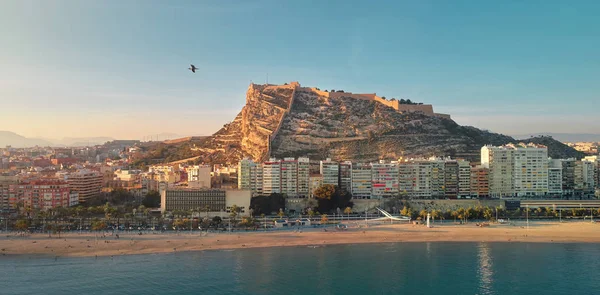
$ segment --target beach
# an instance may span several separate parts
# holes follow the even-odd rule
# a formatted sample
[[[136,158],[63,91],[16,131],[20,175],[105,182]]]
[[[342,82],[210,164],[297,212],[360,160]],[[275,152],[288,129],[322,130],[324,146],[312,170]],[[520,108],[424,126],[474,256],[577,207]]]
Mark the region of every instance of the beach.
[[[402,224],[381,225],[366,227],[351,227],[344,231],[340,231],[330,228],[326,231],[318,228],[306,228],[301,231],[288,230],[262,231],[239,231],[219,233],[182,232],[154,233],[145,233],[141,235],[134,233],[119,233],[119,238],[110,233],[64,233],[60,236],[53,234],[50,239],[47,234],[32,234],[24,236],[3,233],[0,239],[1,255],[43,255],[85,257],[162,253],[185,251],[192,251],[297,246],[323,246],[339,244],[410,242],[522,242],[545,243],[600,243],[600,224],[587,222],[549,223],[533,222],[527,227],[524,222],[517,225],[495,224],[485,227],[478,227],[473,223],[458,225],[448,223],[443,225],[435,224],[431,229],[422,225]]]

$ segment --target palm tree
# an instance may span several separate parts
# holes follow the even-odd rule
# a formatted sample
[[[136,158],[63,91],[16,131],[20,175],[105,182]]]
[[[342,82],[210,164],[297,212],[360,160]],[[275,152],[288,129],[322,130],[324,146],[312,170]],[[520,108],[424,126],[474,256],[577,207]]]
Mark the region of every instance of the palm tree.
[[[421,210],[419,213],[419,217],[423,218],[421,219],[426,219],[428,214],[429,213],[425,210]]]
[[[205,210],[207,215],[206,216],[208,219],[209,217],[210,206],[208,205],[206,205],[204,209],[205,209],[204,212]]]
[[[485,208],[487,209],[484,209],[483,217],[487,220],[491,220],[493,217],[493,213],[491,209],[489,208]]]
[[[457,217],[458,219],[459,214],[458,210],[455,210],[451,211],[451,215],[454,219],[455,224],[456,222]]]
[[[439,210],[435,210],[435,209],[431,211],[431,216],[434,223],[435,219],[436,218],[441,216],[439,215],[441,215]]]

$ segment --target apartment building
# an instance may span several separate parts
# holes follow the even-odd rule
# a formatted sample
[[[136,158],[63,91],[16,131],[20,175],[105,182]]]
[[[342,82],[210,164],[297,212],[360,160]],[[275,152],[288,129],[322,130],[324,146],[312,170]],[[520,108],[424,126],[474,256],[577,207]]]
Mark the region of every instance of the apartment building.
[[[548,195],[554,197],[559,197],[563,194],[562,182],[563,178],[562,173],[563,169],[562,168],[562,161],[557,159],[548,159]]]
[[[503,146],[501,147],[489,146],[487,145],[481,148],[481,164],[483,167],[488,169],[489,177],[489,195],[492,197],[513,197],[513,177],[512,173],[513,171],[512,148]]]
[[[446,160],[443,167],[444,171],[444,179],[443,192],[445,197],[451,199],[455,199],[458,197],[459,185],[459,166],[457,160]]]
[[[463,160],[457,160],[458,168],[458,191],[457,198],[466,198],[471,196],[471,167],[470,162]]]
[[[78,197],[77,193],[72,193],[68,183],[64,181],[56,180],[33,180],[9,185],[9,206],[15,208],[17,203],[21,203],[24,208],[36,209],[41,210],[46,210],[59,207],[69,207],[78,204]],[[75,200],[70,199],[75,198]]]
[[[263,175],[262,184],[263,182],[262,191],[263,194],[268,195],[274,193],[281,193],[281,162],[276,159],[272,158],[268,161],[263,163],[262,166],[262,177]]]
[[[372,169],[370,164],[365,164],[360,163],[351,166],[351,179],[352,177],[351,186],[351,193],[354,199],[370,199],[372,194]]]
[[[341,189],[351,193],[352,190],[352,162],[348,161],[344,161],[339,164],[339,184]]]
[[[575,192],[575,172],[576,160],[572,158],[568,159],[561,159],[562,171],[562,188],[564,196],[573,196]]]
[[[388,163],[382,160],[377,163],[372,163],[372,198],[376,198],[375,199],[388,197],[395,196],[399,194],[398,185],[399,177],[399,173],[398,162],[393,161]]]
[[[320,161],[320,173],[323,177],[323,185],[327,184],[332,185],[339,186],[339,164],[336,162],[328,158],[324,161]]]
[[[485,167],[482,165],[476,165],[471,167],[471,180],[470,184],[471,188],[471,196],[480,198],[481,197],[489,197],[490,195],[489,172],[489,168]]]
[[[310,194],[310,162],[309,158],[303,157],[299,157],[297,161],[298,169],[297,175],[298,179],[297,182],[298,190],[297,196],[301,198],[307,198]]]
[[[512,146],[513,174],[513,188],[515,196],[519,197],[536,196],[545,196],[548,192],[548,156],[547,147],[538,145],[528,144],[530,145],[516,145]]]
[[[66,181],[67,181],[72,191],[77,192],[79,197],[79,203],[84,203],[91,198],[98,196],[100,194],[102,187],[102,175],[98,172],[86,169],[84,169],[68,175]]]
[[[281,192],[288,197],[296,197],[298,194],[298,161],[293,158],[284,158],[280,163],[281,170],[280,174],[281,180]]]

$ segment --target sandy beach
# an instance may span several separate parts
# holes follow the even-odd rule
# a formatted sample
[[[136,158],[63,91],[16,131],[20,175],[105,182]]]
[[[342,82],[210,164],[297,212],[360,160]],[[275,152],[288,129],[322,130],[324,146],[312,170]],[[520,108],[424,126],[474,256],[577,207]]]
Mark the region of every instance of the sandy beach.
[[[101,234],[87,233],[70,233],[62,234],[60,239],[56,234],[49,238],[47,234],[34,234],[23,237],[4,233],[0,239],[1,255],[36,255],[69,256],[104,256],[210,250],[268,247],[295,246],[316,246],[342,244],[403,242],[529,242],[552,243],[600,243],[600,224],[587,222],[573,222],[571,223],[532,223],[527,230],[526,224],[512,225],[493,224],[488,227],[478,227],[473,223],[462,225],[435,225],[432,229],[419,225],[400,224],[371,226],[367,228],[350,228],[345,231],[337,231],[330,229],[326,232],[321,229],[306,229],[301,232],[291,231],[214,233],[205,234],[188,232],[156,234],[149,233],[141,235],[119,233],[119,239],[109,233],[103,238]]]

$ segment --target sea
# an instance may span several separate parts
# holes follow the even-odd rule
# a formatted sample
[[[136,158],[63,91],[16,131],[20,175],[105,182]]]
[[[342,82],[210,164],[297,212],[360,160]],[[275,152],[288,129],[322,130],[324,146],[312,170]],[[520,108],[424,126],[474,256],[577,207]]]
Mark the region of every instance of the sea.
[[[600,294],[600,244],[522,243],[461,243],[433,242],[420,243],[353,244],[349,245],[262,248],[258,249],[222,250],[160,254],[81,258],[36,256],[0,256],[0,294],[233,294],[496,294]]]

